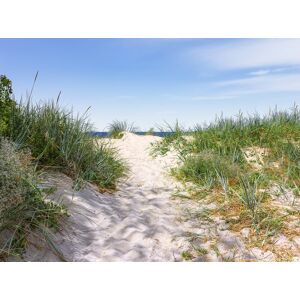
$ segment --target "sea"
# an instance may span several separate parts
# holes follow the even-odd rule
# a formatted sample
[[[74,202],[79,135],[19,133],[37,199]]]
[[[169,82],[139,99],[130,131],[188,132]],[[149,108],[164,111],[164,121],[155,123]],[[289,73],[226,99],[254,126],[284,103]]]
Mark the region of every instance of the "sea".
[[[155,136],[164,137],[169,135],[173,133],[171,132],[164,132],[158,131],[160,132],[152,132],[151,135]],[[100,137],[104,137],[104,138],[109,136],[109,132],[92,132],[91,134],[94,136]],[[141,135],[145,135],[148,133],[146,132],[140,131],[138,132],[134,132],[134,134]]]

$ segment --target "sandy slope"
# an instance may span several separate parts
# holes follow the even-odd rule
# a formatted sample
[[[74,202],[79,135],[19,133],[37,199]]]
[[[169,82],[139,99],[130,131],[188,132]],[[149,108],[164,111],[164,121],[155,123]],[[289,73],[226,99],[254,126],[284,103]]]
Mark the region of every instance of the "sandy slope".
[[[152,142],[159,141],[160,137],[146,136],[139,136],[128,133],[121,139],[108,141],[115,147],[119,149],[120,154],[127,162],[131,170],[129,176],[120,183],[116,192],[112,194],[100,194],[94,186],[90,185],[78,192],[74,192],[72,188],[72,180],[63,174],[48,174],[45,185],[49,187],[56,187],[57,191],[51,196],[54,201],[60,201],[68,207],[70,217],[66,218],[62,226],[62,231],[53,236],[54,243],[60,249],[61,255],[49,248],[49,244],[37,242],[41,240],[32,235],[24,259],[30,261],[59,261],[63,259],[70,261],[178,261],[182,260],[181,255],[183,251],[193,252],[195,261],[272,261],[276,260],[274,253],[257,248],[248,248],[247,244],[249,228],[244,228],[240,233],[229,231],[228,224],[223,220],[206,212],[216,207],[217,203],[184,199],[173,199],[172,195],[178,184],[167,174],[170,167],[175,167],[177,159],[175,154],[170,153],[163,157],[153,158],[148,154]],[[286,256],[289,250],[293,252],[291,259],[299,261],[300,238],[296,237],[292,242],[287,240],[285,236],[280,236],[275,242],[278,247],[282,248],[282,253]]]
[[[119,150],[121,156],[128,162],[131,171],[127,179],[119,184],[117,192],[113,194],[101,194],[91,185],[79,192],[74,193],[72,189],[72,181],[67,177],[61,174],[49,176],[46,186],[57,186],[57,192],[51,197],[60,199],[69,209],[70,217],[66,220],[62,231],[54,235],[54,240],[67,261],[169,261],[180,260],[180,255],[187,245],[184,236],[185,225],[178,221],[179,211],[179,202],[170,198],[177,184],[167,175],[168,168],[174,165],[176,158],[175,154],[153,159],[149,154],[149,148],[152,142],[159,141],[160,137],[146,136],[139,136],[128,133],[121,139],[110,141]],[[59,257],[43,245],[33,246],[35,239],[34,236],[25,256],[25,260],[52,261],[60,261]]]

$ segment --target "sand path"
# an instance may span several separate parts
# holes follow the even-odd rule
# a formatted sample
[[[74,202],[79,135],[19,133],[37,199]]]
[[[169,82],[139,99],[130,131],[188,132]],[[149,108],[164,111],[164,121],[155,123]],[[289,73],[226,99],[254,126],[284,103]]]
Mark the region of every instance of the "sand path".
[[[166,156],[153,158],[148,154],[152,143],[161,139],[159,137],[149,136],[139,136],[127,133],[121,140],[108,140],[119,152],[130,168],[129,176],[120,183],[113,194],[99,193],[96,187],[90,185],[76,193],[72,188],[73,180],[62,174],[48,174],[44,186],[49,187],[56,187],[56,192],[51,195],[51,200],[60,201],[68,207],[69,217],[64,220],[61,231],[53,235],[52,239],[60,252],[50,248],[49,243],[42,242],[32,235],[24,259],[30,261],[93,261],[181,261],[183,251],[193,252],[194,261],[275,261],[275,255],[269,251],[265,252],[258,248],[247,249],[246,245],[247,237],[245,232],[238,233],[228,230],[228,225],[224,220],[209,214],[209,210],[214,208],[218,204],[209,202],[184,199],[175,199],[171,196],[177,188],[178,183],[168,176],[168,169],[176,165],[177,159],[175,153],[170,153]]]
[[[72,190],[72,181],[62,174],[49,176],[46,186],[54,186],[58,189],[52,197],[60,199],[68,208],[70,216],[66,221],[61,232],[52,236],[66,261],[176,261],[181,259],[181,253],[186,245],[184,234],[184,225],[177,220],[180,214],[177,200],[170,199],[176,187],[176,183],[167,175],[168,168],[176,163],[176,156],[172,154],[154,159],[148,154],[151,143],[160,139],[159,137],[149,136],[139,136],[129,133],[119,140],[111,140],[112,145],[119,149],[120,154],[127,162],[130,168],[130,173],[127,179],[122,181],[114,194],[101,194],[91,185],[77,193]],[[60,260],[59,256],[55,254],[44,245],[34,246],[34,237],[25,257],[26,260],[53,261]]]

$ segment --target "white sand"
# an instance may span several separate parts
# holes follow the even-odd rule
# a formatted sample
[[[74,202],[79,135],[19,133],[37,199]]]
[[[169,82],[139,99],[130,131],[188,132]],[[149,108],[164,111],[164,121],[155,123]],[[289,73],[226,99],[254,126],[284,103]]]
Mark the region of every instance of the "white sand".
[[[183,251],[196,252],[194,261],[222,261],[226,260],[243,261],[272,261],[276,259],[273,253],[269,251],[265,252],[258,248],[247,249],[246,244],[249,228],[244,228],[240,234],[229,231],[226,221],[210,215],[211,221],[207,221],[203,212],[219,204],[213,203],[207,203],[203,200],[199,201],[173,199],[172,195],[178,185],[168,174],[168,168],[176,166],[177,160],[175,153],[171,153],[163,157],[153,158],[148,154],[152,142],[159,141],[160,137],[148,136],[139,136],[128,133],[122,139],[108,141],[115,147],[119,149],[120,154],[129,165],[131,171],[128,177],[119,184],[116,192],[112,194],[100,194],[94,186],[90,185],[78,192],[72,191],[72,180],[63,174],[52,174],[47,177],[46,186],[57,187],[57,191],[50,197],[55,201],[60,199],[68,208],[70,215],[63,223],[61,232],[57,233],[53,236],[54,243],[60,250],[65,260],[70,261],[182,261],[181,255]],[[60,261],[61,257],[45,243],[38,242],[36,237],[32,236],[24,258],[29,261]],[[296,239],[288,244],[285,237],[280,237],[277,244],[293,250],[295,256],[292,260],[299,260],[300,240]],[[202,217],[191,216],[197,214]]]
[[[50,175],[47,181],[47,186],[56,186],[59,190],[51,197],[55,198],[59,197],[68,208],[71,217],[66,219],[61,232],[54,235],[54,241],[67,261],[172,261],[181,260],[180,255],[186,246],[184,235],[184,225],[178,221],[179,212],[178,201],[172,200],[170,195],[174,192],[176,184],[167,174],[168,169],[176,163],[176,156],[171,154],[167,156],[153,159],[149,154],[149,148],[152,142],[159,141],[160,137],[148,136],[142,136],[126,133],[122,139],[110,141],[119,150],[121,155],[129,164],[131,171],[127,179],[120,183],[117,190],[114,194],[101,194],[91,185],[79,192],[73,193],[72,188],[72,182],[68,177],[61,174]],[[59,257],[44,244],[33,246],[35,240],[34,236],[25,256],[25,260],[36,261],[60,261]]]

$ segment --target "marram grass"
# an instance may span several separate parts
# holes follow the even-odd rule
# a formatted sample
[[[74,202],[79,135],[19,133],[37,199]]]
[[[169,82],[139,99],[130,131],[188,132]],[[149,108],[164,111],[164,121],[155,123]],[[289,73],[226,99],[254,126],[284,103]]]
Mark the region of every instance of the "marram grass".
[[[108,126],[108,132],[110,137],[115,139],[119,139],[123,137],[124,132],[133,132],[137,131],[137,129],[134,125],[134,123],[128,123],[127,121],[123,121],[115,120]]]
[[[45,194],[38,186],[38,175],[34,167],[31,162],[31,156],[29,150],[18,150],[16,144],[0,137],[0,260],[5,260],[13,256],[22,256],[26,248],[28,241],[28,236],[34,231],[40,233],[42,237],[51,242],[47,234],[51,230],[55,230],[59,228],[59,222],[62,216],[67,213],[64,207],[55,203],[44,200]]]
[[[292,109],[284,111],[272,110],[265,116],[255,115],[245,116],[241,113],[235,118],[226,118],[220,117],[210,124],[203,126],[198,125],[186,131],[177,124],[173,130],[173,134],[166,137],[159,143],[154,145],[153,152],[162,155],[171,150],[176,150],[182,162],[179,167],[172,170],[172,174],[181,181],[194,183],[194,195],[210,196],[222,204],[216,213],[224,216],[225,220],[230,223],[232,218],[235,229],[253,226],[253,231],[266,243],[267,238],[274,236],[284,228],[284,222],[290,218],[286,213],[279,212],[271,203],[270,190],[275,184],[290,189],[299,195],[300,183],[300,109],[295,105]],[[247,148],[257,153],[250,159],[245,156]],[[252,159],[257,160],[260,164],[253,162]],[[265,153],[263,158],[260,153]]]
[[[13,111],[10,120],[10,126],[9,137],[14,141],[22,148],[29,148],[34,158],[42,168],[54,168],[79,181],[86,181],[97,184],[101,188],[114,188],[118,180],[124,175],[126,168],[124,163],[118,156],[116,151],[101,141],[96,144],[94,139],[90,134],[93,130],[92,126],[87,120],[86,115],[80,116],[75,116],[71,110],[63,109],[58,102],[52,101],[47,103],[33,104],[29,102],[25,104],[19,104]]]

